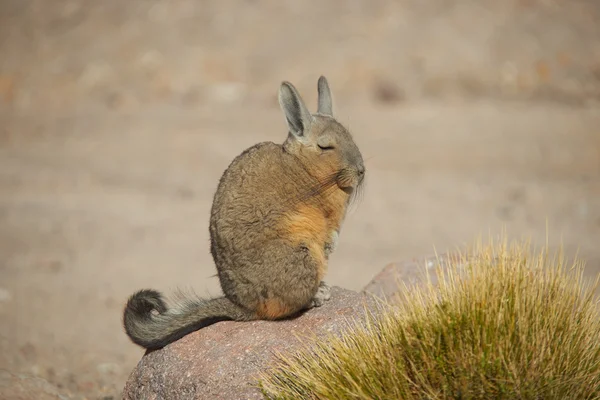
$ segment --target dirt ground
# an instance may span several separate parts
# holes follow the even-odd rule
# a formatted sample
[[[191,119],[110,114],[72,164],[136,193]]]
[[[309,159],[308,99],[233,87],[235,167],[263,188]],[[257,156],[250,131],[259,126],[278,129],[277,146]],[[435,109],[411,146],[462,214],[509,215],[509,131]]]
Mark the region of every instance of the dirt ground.
[[[568,256],[577,253],[588,262],[588,276],[600,272],[600,29],[600,3],[593,1],[419,1],[366,0],[318,2],[233,1],[0,0],[0,335],[0,368],[37,374],[78,399],[117,398],[128,375],[143,353],[123,334],[120,318],[125,300],[136,289],[151,287],[168,292],[177,287],[190,287],[207,296],[219,293],[208,245],[208,212],[219,176],[234,156],[257,141],[284,141],[286,127],[275,98],[282,79],[295,83],[312,109],[316,106],[316,81],[320,74],[328,75],[334,94],[334,111],[340,121],[350,128],[366,159],[368,174],[364,200],[349,213],[330,267],[330,283],[359,290],[387,263],[463,246],[482,234],[497,234],[505,226],[510,237],[531,237],[536,245],[545,243],[547,224],[552,249],[563,243]]]

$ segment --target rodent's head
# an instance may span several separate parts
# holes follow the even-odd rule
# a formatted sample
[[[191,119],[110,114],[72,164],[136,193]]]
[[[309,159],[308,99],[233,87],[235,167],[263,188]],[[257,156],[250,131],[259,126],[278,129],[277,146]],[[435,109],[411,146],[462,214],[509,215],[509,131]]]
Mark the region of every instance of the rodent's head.
[[[295,87],[287,81],[282,82],[279,92],[279,103],[285,115],[289,130],[288,137],[283,146],[286,151],[297,156],[307,170],[322,181],[329,181],[334,182],[343,190],[352,191],[358,187],[363,181],[365,173],[363,158],[350,133],[333,117],[331,92],[326,78],[322,75],[318,81],[318,110],[316,114],[311,114],[307,108]]]

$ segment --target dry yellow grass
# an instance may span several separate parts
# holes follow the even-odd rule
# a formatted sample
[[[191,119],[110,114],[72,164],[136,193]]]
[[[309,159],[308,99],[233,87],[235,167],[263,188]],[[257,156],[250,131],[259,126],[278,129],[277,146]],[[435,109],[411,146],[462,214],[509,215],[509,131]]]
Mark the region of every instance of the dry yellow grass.
[[[260,382],[264,394],[272,399],[600,399],[600,316],[594,290],[598,283],[584,282],[581,262],[566,263],[562,254],[549,255],[546,249],[537,252],[527,243],[507,243],[505,239],[484,245],[480,243],[464,253],[444,272],[438,270],[439,284],[403,290],[401,303],[370,317],[366,324],[354,327],[341,337],[313,343],[299,353],[282,355],[273,369],[263,375]]]

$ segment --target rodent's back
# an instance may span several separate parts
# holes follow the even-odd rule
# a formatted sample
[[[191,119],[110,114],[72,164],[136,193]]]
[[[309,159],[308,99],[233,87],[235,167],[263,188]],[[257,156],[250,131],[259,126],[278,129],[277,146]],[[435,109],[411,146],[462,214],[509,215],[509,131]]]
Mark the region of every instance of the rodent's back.
[[[234,159],[221,178],[215,195],[211,212],[210,227],[213,255],[217,263],[232,253],[244,252],[278,236],[281,219],[294,208],[294,199],[301,195],[311,183],[312,179],[292,154],[286,153],[282,146],[271,142],[263,142],[249,148]],[[218,246],[220,251],[215,251],[214,246]]]

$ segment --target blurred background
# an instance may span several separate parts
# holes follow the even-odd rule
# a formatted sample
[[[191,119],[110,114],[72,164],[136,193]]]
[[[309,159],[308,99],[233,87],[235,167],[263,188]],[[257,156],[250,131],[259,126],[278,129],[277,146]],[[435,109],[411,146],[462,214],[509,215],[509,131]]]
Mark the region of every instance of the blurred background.
[[[75,399],[117,399],[129,373],[143,354],[121,331],[121,312],[128,295],[146,286],[169,292],[177,287],[192,288],[204,296],[220,294],[209,249],[208,220],[212,197],[222,172],[239,152],[260,141],[283,142],[287,129],[275,97],[281,80],[294,82],[310,108],[316,110],[317,78],[327,75],[334,94],[334,114],[351,130],[367,162],[367,184],[364,200],[349,213],[330,264],[329,283],[359,291],[385,264],[468,245],[481,234],[498,234],[504,226],[510,238],[531,237],[536,244],[545,244],[547,225],[552,249],[563,243],[567,254],[587,259],[589,277],[600,271],[600,2],[593,0],[428,0],[235,1],[219,0],[0,0],[0,368],[41,376]]]

